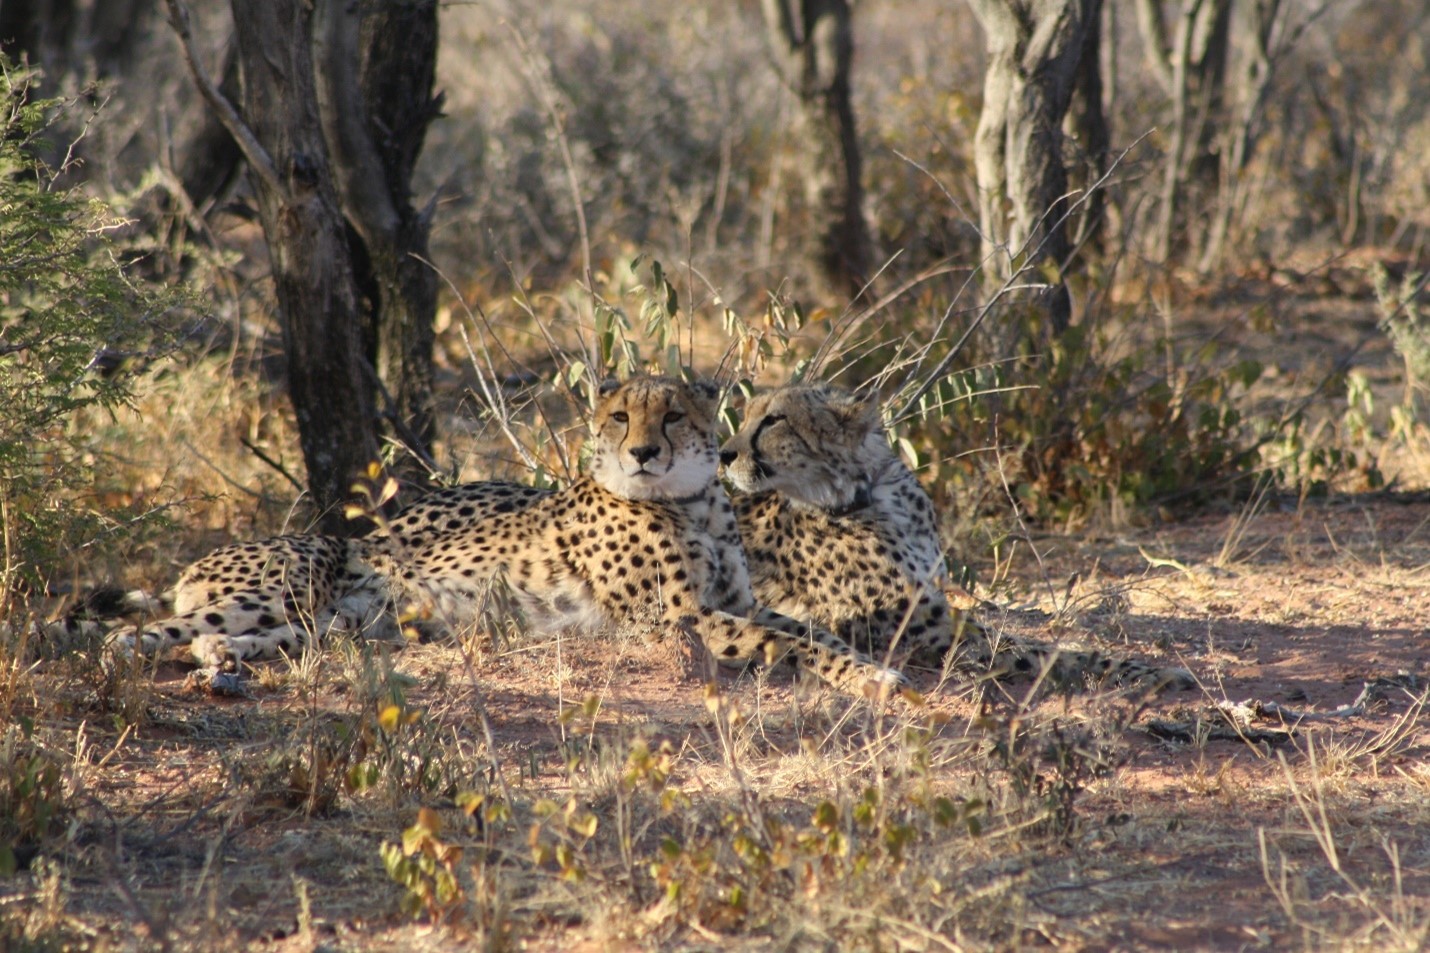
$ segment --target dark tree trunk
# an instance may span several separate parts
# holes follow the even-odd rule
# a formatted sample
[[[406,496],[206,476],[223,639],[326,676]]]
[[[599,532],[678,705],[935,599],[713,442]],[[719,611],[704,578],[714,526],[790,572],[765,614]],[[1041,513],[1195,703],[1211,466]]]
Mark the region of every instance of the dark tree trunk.
[[[435,433],[432,357],[437,286],[436,275],[428,264],[429,218],[413,208],[410,183],[429,123],[440,113],[440,97],[433,97],[438,32],[436,0],[408,2],[317,0],[315,11],[316,89],[340,204],[360,246],[352,255],[359,284],[367,294],[364,349],[381,385],[379,395],[394,436],[419,457],[428,457]]]
[[[1062,277],[1071,249],[1064,220],[1068,212],[1068,179],[1062,153],[1062,124],[1073,95],[1087,30],[1097,28],[1102,0],[967,0],[985,30],[988,55],[982,110],[975,145],[985,269],[994,288],[1019,270],[1030,267],[1049,286],[1046,299],[1049,332],[1059,335],[1070,323],[1071,299]]]
[[[73,76],[82,81],[102,77],[125,74],[138,45],[137,39],[149,29],[156,0],[3,0],[0,4],[0,50],[16,60],[24,59],[46,69],[51,87],[59,87],[62,77]]]
[[[1173,8],[1177,11],[1176,31],[1169,33],[1158,0],[1138,0],[1137,8],[1147,57],[1170,97],[1172,112],[1155,254],[1165,261],[1185,243],[1194,247],[1201,242],[1187,230],[1191,220],[1216,193],[1218,174],[1217,135],[1226,118],[1226,79],[1230,48],[1233,0],[1184,0]],[[1178,233],[1190,240],[1178,243]]]
[[[1097,251],[1104,251],[1103,244],[1107,202],[1106,191],[1093,189],[1108,168],[1111,135],[1105,107],[1101,55],[1103,29],[1105,16],[1089,25],[1085,32],[1083,48],[1076,74],[1073,96],[1065,125],[1076,142],[1075,162],[1070,172],[1070,184],[1082,194],[1084,203],[1072,243],[1075,248],[1086,245]]]
[[[361,320],[343,219],[331,179],[310,54],[311,6],[306,0],[232,0],[235,31],[244,81],[243,111],[245,123],[266,155],[257,157],[268,165],[254,170],[260,214],[271,258],[286,353],[289,392],[299,426],[300,441],[321,530],[337,533],[352,531],[339,505],[350,496],[351,483],[378,455],[376,417],[370,382],[364,379],[361,349]]]
[[[372,0],[232,0],[243,107],[241,116],[199,66],[182,0],[167,0],[195,81],[252,170],[276,285],[288,368],[288,379],[311,489],[325,531],[352,529],[336,506],[350,495],[351,481],[378,457],[379,399],[393,434],[418,455],[427,457],[433,433],[432,352],[436,281],[426,262],[428,219],[411,207],[410,179],[429,124],[441,104],[432,94],[437,33],[435,0],[389,3]]]
[[[31,66],[44,66],[54,76],[65,73],[69,69],[68,54],[70,38],[77,15],[75,0],[3,0],[0,4],[0,50],[17,62],[27,59]]]
[[[799,163],[804,183],[805,198],[812,221],[809,231],[809,255],[821,278],[835,291],[856,295],[871,276],[872,242],[863,207],[861,157],[850,91],[850,74],[853,52],[852,3],[848,0],[763,0],[763,9],[775,62],[784,81],[796,92],[800,108]]]
[[[86,25],[86,55],[93,63],[98,77],[131,76],[134,59],[140,48],[140,41],[151,29],[157,0],[93,0],[89,21]]]

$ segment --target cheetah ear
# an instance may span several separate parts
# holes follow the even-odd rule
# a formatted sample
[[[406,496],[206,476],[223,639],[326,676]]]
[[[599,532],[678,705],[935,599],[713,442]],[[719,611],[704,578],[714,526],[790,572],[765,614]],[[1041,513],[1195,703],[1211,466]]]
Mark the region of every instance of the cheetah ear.
[[[690,388],[699,398],[712,402],[718,402],[721,392],[720,386],[715,382],[703,379],[689,381]]]
[[[868,434],[876,432],[882,428],[882,418],[879,400],[876,395],[866,398],[850,395],[846,398],[834,404],[833,408],[845,430],[856,435],[861,439]]]
[[[601,382],[598,388],[598,396],[603,397],[608,396],[621,386],[621,382],[614,378],[607,378]]]
[[[687,386],[694,399],[703,406],[703,411],[713,417],[718,409],[721,389],[715,382],[703,379],[698,379],[687,382]]]

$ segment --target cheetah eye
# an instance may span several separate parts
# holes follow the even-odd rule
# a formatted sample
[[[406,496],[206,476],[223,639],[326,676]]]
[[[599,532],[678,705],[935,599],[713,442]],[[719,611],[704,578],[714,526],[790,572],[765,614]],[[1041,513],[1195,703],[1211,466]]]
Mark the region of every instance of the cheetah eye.
[[[685,417],[684,413],[676,411],[672,411],[665,414],[664,419],[664,424],[672,424],[681,420]]]
[[[764,424],[767,426],[771,426],[787,419],[787,415],[781,414],[773,414],[765,417]]]
[[[629,418],[628,414],[623,411],[618,411],[611,414],[611,419],[619,423],[623,424],[628,422]]]

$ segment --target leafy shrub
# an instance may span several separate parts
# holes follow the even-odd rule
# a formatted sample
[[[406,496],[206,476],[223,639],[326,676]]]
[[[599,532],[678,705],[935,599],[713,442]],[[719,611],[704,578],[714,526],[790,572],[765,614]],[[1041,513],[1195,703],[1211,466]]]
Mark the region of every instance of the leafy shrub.
[[[1375,292],[1381,315],[1380,327],[1386,332],[1404,365],[1405,389],[1402,401],[1402,414],[1407,416],[1395,420],[1399,429],[1406,430],[1418,414],[1417,409],[1430,393],[1430,316],[1424,312],[1422,305],[1427,276],[1413,272],[1406,274],[1397,288],[1392,288],[1389,274],[1383,266],[1377,266],[1373,275]]]
[[[72,426],[76,413],[88,407],[113,408],[130,399],[135,373],[163,352],[173,339],[170,319],[180,301],[179,292],[142,287],[128,278],[105,237],[118,224],[104,206],[62,186],[65,168],[51,169],[35,158],[52,118],[65,104],[34,97],[33,74],[0,60],[0,242],[0,416],[0,533],[4,556],[0,568],[0,609],[10,610],[17,592],[40,585],[56,554],[94,537],[107,518],[101,509],[84,498],[96,465],[85,436]]]
[[[1264,368],[1255,360],[1226,361],[1209,346],[1190,356],[1159,334],[1137,339],[1112,322],[1093,315],[1033,351],[1025,342],[1041,339],[1037,314],[1013,310],[1007,318],[1029,329],[1007,353],[989,354],[972,347],[963,368],[924,386],[917,378],[904,386],[900,403],[912,423],[905,454],[939,459],[977,449],[977,465],[943,462],[927,478],[962,508],[993,503],[1011,491],[1023,516],[1037,522],[1067,525],[1098,515],[1135,513],[1153,505],[1193,503],[1232,491],[1262,465],[1256,448],[1267,439],[1267,423],[1243,415],[1248,391],[1260,380]],[[1277,420],[1268,425],[1279,430],[1290,422]]]
[[[23,719],[20,724],[10,726],[0,740],[0,877],[7,877],[28,866],[37,854],[62,832],[70,807],[70,796],[59,761],[33,743],[33,723]]]

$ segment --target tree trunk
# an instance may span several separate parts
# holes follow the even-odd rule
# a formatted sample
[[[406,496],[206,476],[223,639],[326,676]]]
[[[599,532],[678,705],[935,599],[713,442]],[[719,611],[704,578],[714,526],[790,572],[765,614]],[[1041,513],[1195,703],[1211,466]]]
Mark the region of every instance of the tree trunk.
[[[0,50],[16,62],[27,61],[30,65],[45,68],[51,84],[58,86],[57,80],[70,70],[69,53],[71,38],[79,14],[74,0],[5,0],[0,5]],[[53,89],[46,95],[55,95]]]
[[[1105,106],[1101,56],[1103,27],[1112,18],[1100,16],[1089,25],[1084,34],[1084,43],[1076,73],[1074,91],[1065,123],[1068,134],[1076,141],[1075,162],[1070,174],[1070,183],[1085,197],[1082,212],[1077,221],[1077,230],[1071,242],[1074,250],[1084,245],[1102,253],[1108,204],[1106,191],[1093,189],[1108,169],[1111,135]]]
[[[861,157],[850,91],[850,74],[853,52],[852,3],[848,0],[763,0],[762,5],[774,61],[783,81],[796,92],[800,108],[799,161],[811,225],[808,231],[808,254],[822,280],[835,292],[857,295],[871,276],[872,241],[863,210],[864,195],[861,178]]]
[[[378,455],[371,383],[364,379],[361,350],[361,320],[343,219],[331,179],[314,84],[310,42],[312,36],[311,7],[307,0],[232,0],[235,30],[244,83],[243,114],[269,166],[254,169],[259,208],[271,259],[285,347],[289,393],[296,415],[309,484],[322,531],[337,533],[352,531],[339,505],[350,496],[351,483]]]
[[[975,161],[980,193],[980,223],[983,235],[984,266],[995,287],[1023,268],[1037,268],[1049,288],[1046,298],[1049,332],[1058,335],[1070,324],[1071,300],[1062,276],[1071,251],[1064,220],[1069,212],[1067,177],[1062,155],[1062,123],[1072,97],[1087,30],[1097,27],[1102,0],[967,0],[985,30],[988,57],[983,106],[975,142]]]
[[[325,532],[353,530],[335,505],[349,497],[351,482],[379,455],[377,397],[383,398],[391,432],[418,456],[427,457],[434,430],[432,352],[436,281],[427,261],[428,218],[411,207],[410,179],[430,121],[437,115],[441,99],[432,97],[437,33],[435,0],[396,4],[370,0],[231,0],[243,93],[242,117],[199,66],[182,0],[166,0],[196,83],[252,170],[274,275],[293,402],[310,486]]]
[[[5,0],[0,5],[0,50],[17,61],[23,58],[45,69],[52,94],[64,88],[63,78],[72,76],[81,83],[94,79],[126,74],[140,37],[150,30],[156,0]]]
[[[376,371],[392,434],[417,456],[427,460],[435,433],[432,358],[437,281],[428,259],[429,217],[412,208],[410,182],[429,124],[440,112],[440,97],[433,97],[438,32],[436,0],[407,2],[316,0],[314,49],[318,101],[341,207],[359,242],[353,255],[359,286],[367,291],[364,350]]]
[[[1272,37],[1283,12],[1282,0],[1256,0],[1243,6],[1244,24],[1240,34],[1250,41],[1245,43],[1240,68],[1235,78],[1238,104],[1225,125],[1218,123],[1220,170],[1218,181],[1218,200],[1212,212],[1197,270],[1206,273],[1216,266],[1221,259],[1232,223],[1245,201],[1244,176],[1253,154],[1262,128],[1267,92],[1272,72]]]
[[[1182,0],[1175,36],[1169,40],[1166,25],[1154,0],[1139,0],[1138,12],[1148,56],[1171,97],[1172,113],[1155,254],[1165,262],[1181,244],[1174,239],[1179,230],[1185,230],[1194,214],[1217,189],[1216,132],[1225,118],[1225,79],[1229,53],[1232,0]],[[1194,237],[1188,244],[1198,245]]]

